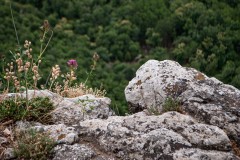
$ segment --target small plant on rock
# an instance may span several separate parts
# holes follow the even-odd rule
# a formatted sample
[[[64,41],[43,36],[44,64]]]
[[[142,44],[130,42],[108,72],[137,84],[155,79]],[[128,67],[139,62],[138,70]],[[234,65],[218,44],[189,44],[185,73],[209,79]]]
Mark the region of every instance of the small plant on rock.
[[[175,99],[171,97],[170,97],[166,98],[166,99],[163,105],[162,106],[162,111],[165,112],[172,111],[176,111],[182,113],[181,106],[181,105],[178,99]]]
[[[171,98],[173,97],[170,97],[166,98],[162,106],[162,111],[160,111],[160,109],[156,106],[152,106],[147,108],[148,113],[152,115],[159,115],[165,112],[173,111],[177,111],[178,112],[183,113],[182,109],[181,108],[181,104],[179,100],[177,99]]]
[[[45,20],[41,28],[42,34],[40,39],[41,45],[38,57],[34,56],[33,50],[31,47],[32,43],[26,39],[23,47],[19,46],[16,48],[14,52],[10,51],[13,57],[10,62],[6,63],[6,66],[3,66],[3,77],[2,81],[6,86],[1,88],[3,88],[2,95],[0,95],[0,122],[7,120],[11,120],[14,122],[18,120],[33,120],[42,122],[47,116],[48,118],[48,113],[53,109],[53,105],[48,98],[42,98],[38,97],[38,98],[29,99],[28,94],[29,89],[37,89],[38,81],[41,77],[39,73],[39,68],[41,63],[41,59],[43,54],[48,46],[52,36],[53,32],[50,28],[47,20]],[[9,93],[17,93],[10,97],[6,96]],[[50,33],[50,37],[47,38],[48,33]],[[25,97],[22,92],[25,92]],[[19,93],[22,93],[21,97]]]
[[[154,106],[150,106],[152,107],[147,108],[148,113],[152,115],[159,115],[162,113],[158,110],[160,109]]]
[[[16,142],[14,150],[15,154],[15,155],[18,159],[22,159],[41,160],[45,160],[49,158],[55,145],[56,145],[56,142],[49,137],[50,136],[45,133],[40,133],[33,129],[30,129],[26,131],[21,131],[16,133],[15,138],[16,136]]]
[[[37,97],[29,100],[25,98],[17,98],[17,102],[14,98],[9,98],[5,100],[0,102],[0,122],[11,120],[14,122],[20,120],[37,121],[43,123],[50,123],[51,121],[51,117],[49,113],[50,112],[54,109],[53,103],[52,103],[48,97],[43,98],[41,97]]]
[[[93,71],[94,71],[97,64],[98,58],[99,60],[99,55],[96,53],[94,53],[92,58],[93,64],[92,63],[90,74],[89,72],[87,78],[84,83],[74,83],[77,79],[77,77],[75,73],[78,66],[77,61],[73,59],[69,60],[67,63],[68,66],[70,71],[65,74],[63,74],[60,76],[61,71],[59,66],[57,65],[54,67],[52,69],[50,81],[50,85],[49,90],[51,90],[57,93],[62,96],[71,98],[80,96],[88,94],[92,94],[96,96],[97,97],[101,97],[105,96],[106,92],[106,91],[100,88],[101,89],[93,88],[89,88],[86,84]],[[56,80],[60,78],[62,78],[62,80]]]
[[[34,54],[31,41],[25,40],[23,47],[19,46],[18,47],[14,52],[10,51],[13,57],[12,61],[7,63],[6,68],[4,65],[3,67],[4,71],[3,82],[6,86],[3,92],[4,93],[15,92],[15,93],[23,91],[27,92],[26,93],[26,97],[28,100],[28,89],[37,89],[38,83],[38,81],[41,77],[39,73],[39,68],[42,61],[42,56],[46,50],[52,37],[53,33],[47,20],[45,20],[41,28],[42,34],[42,35],[40,39],[41,44],[39,54],[38,56]],[[48,39],[47,37],[48,33],[50,33],[50,37]],[[44,45],[45,43],[46,41],[46,45]]]

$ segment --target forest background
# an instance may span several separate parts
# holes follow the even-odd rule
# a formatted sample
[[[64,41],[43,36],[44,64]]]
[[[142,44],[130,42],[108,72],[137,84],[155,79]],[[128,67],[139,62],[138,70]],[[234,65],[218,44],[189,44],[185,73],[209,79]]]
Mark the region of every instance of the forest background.
[[[0,54],[1,64],[0,81],[2,81],[4,76],[3,65],[10,61],[12,56],[8,50],[14,50],[17,44],[16,38],[11,16],[10,3],[11,4],[20,44],[24,44],[25,39],[32,41],[33,52],[39,50],[40,43],[39,39],[40,27],[45,19],[48,20],[54,32],[53,38],[44,54],[41,73],[43,78],[39,81],[45,82],[52,66],[58,64],[63,71],[67,70],[67,61],[70,59],[76,59],[78,63],[77,76],[79,81],[85,81],[89,72],[92,61],[92,57],[95,52],[99,54],[100,58],[96,69],[88,81],[88,86],[93,87],[98,87],[102,86],[107,92],[106,96],[111,98],[112,102],[112,108],[116,110],[121,115],[128,113],[127,106],[124,95],[124,89],[128,83],[135,75],[136,69],[149,59],[163,60],[170,59],[177,61],[182,65],[195,68],[203,72],[209,76],[213,76],[240,89],[240,0],[11,0],[0,0]]]

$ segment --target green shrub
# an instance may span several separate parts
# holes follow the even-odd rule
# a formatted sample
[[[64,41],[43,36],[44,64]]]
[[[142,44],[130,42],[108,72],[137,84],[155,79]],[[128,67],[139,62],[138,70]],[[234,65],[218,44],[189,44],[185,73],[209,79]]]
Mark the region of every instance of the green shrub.
[[[36,132],[36,130],[32,129],[26,131],[22,131],[16,134],[16,141],[17,141],[16,145],[14,149],[14,152],[18,160],[19,159],[23,159],[40,160],[44,160],[48,159],[51,154],[52,150],[54,147],[56,143],[55,141],[50,138],[48,134]]]
[[[49,123],[51,119],[49,112],[53,110],[54,108],[53,104],[48,97],[38,97],[28,100],[25,98],[16,98],[18,99],[11,98],[4,100],[0,102],[0,122],[11,120],[15,121],[20,120],[37,121],[43,123]]]

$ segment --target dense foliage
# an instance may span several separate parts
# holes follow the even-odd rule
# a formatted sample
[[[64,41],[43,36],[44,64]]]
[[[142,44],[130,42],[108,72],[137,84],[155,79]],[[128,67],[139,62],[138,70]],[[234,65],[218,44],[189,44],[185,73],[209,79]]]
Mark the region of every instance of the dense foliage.
[[[225,82],[240,88],[240,0],[139,0],[50,0],[13,0],[12,5],[15,22],[21,45],[25,39],[33,41],[33,46],[39,46],[39,27],[44,19],[48,19],[54,31],[54,35],[49,47],[44,56],[43,63],[44,68],[42,71],[43,77],[47,77],[52,66],[58,63],[63,70],[67,68],[66,61],[72,58],[77,59],[79,67],[76,74],[81,81],[85,80],[90,69],[92,55],[96,52],[100,55],[101,59],[92,77],[88,81],[88,85],[95,87],[102,86],[109,93],[106,95],[112,99],[112,107],[119,110],[120,114],[127,112],[127,107],[124,96],[124,88],[134,75],[138,67],[149,59],[155,59],[159,60],[172,59],[177,61],[184,66],[191,66],[205,73],[210,76],[214,76]],[[0,1],[0,6],[1,10],[0,15],[0,54],[1,60],[8,59],[10,52],[17,44],[8,1]],[[33,52],[37,52],[39,48],[35,47]],[[42,81],[47,80],[43,78]]]

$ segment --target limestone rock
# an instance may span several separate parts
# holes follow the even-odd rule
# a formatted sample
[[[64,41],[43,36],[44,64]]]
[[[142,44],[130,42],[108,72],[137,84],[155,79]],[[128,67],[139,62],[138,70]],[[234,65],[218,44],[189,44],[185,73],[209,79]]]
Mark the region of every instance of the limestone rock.
[[[204,123],[217,126],[227,132],[228,136],[233,138],[240,145],[240,91],[232,86],[224,84],[215,78],[209,78],[204,74],[192,68],[183,67],[176,62],[168,60],[163,61],[149,60],[138,69],[134,78],[129,83],[125,90],[125,96],[132,112],[137,112],[146,109],[156,108],[161,113],[163,105],[167,97],[179,100],[181,103],[181,107],[183,111],[192,116],[201,122]]]
[[[185,160],[203,160],[201,159],[208,160],[237,160],[240,158],[236,156],[235,156],[230,153],[222,152],[213,151],[209,150],[193,149],[181,149],[177,151],[173,154],[173,159],[176,160],[184,159]]]
[[[61,123],[74,125],[86,119],[93,119],[100,118],[104,119],[109,117],[107,116],[115,115],[109,107],[111,101],[110,99],[106,97],[102,98],[98,98],[93,95],[83,95],[85,96],[81,96],[73,98],[64,98],[64,100],[60,102],[56,109],[51,113],[53,117],[53,119],[56,124],[60,124]]]
[[[39,123],[32,123],[25,121],[19,121],[16,123],[17,125],[15,129],[18,131],[25,131],[29,129],[33,129],[41,133],[43,132],[48,134],[50,138],[51,138],[56,142],[59,144],[72,144],[77,142],[78,140],[78,134],[74,127],[70,127],[63,124],[53,125],[43,125]]]
[[[115,115],[113,111],[111,110],[109,106],[111,102],[110,98],[104,97],[97,97],[93,95],[90,94],[72,98],[61,97],[61,96],[48,90],[28,90],[28,98],[30,99],[36,97],[48,97],[53,103],[56,109],[53,111],[51,113],[53,119],[52,119],[55,124],[67,124],[72,125],[76,124],[80,121],[82,121],[86,119],[93,119],[100,118],[105,119],[109,117],[107,116]],[[24,92],[25,93],[17,94],[11,93],[6,96],[7,97],[13,97],[15,96],[26,97],[26,93]]]
[[[161,105],[164,101],[168,94],[172,94],[167,92],[176,82],[181,83],[181,87],[182,85],[185,90],[186,83],[194,79],[194,74],[189,74],[187,70],[180,66],[177,62],[171,61],[164,61],[160,62],[156,60],[149,60],[144,64],[137,70],[136,75],[129,83],[125,89],[125,93],[126,99],[130,105],[131,112],[136,112],[152,106],[161,108]]]
[[[50,137],[56,141],[57,143],[62,144],[62,143],[67,144],[73,144],[77,142],[78,140],[78,134],[75,130],[75,128],[66,126],[67,125],[61,124],[57,124],[59,125],[51,125],[43,126],[44,130],[44,132],[48,133]]]
[[[96,154],[91,148],[87,147],[88,146],[78,144],[70,145],[62,144],[64,145],[59,145],[54,148],[54,155],[53,160],[89,160],[95,156]]]
[[[191,148],[195,149],[212,150],[213,154],[225,153],[227,151],[229,157],[235,157],[231,152],[231,146],[230,141],[225,132],[218,127],[199,123],[189,116],[174,112],[168,112],[158,116],[141,116],[145,114],[136,114],[124,117],[112,116],[105,120],[95,119],[97,120],[87,120],[80,123],[80,137],[89,136],[93,140],[107,151],[115,153],[116,157],[123,159],[174,159],[173,155],[178,153],[180,149],[186,149]],[[201,156],[202,152],[196,152],[197,156]]]

